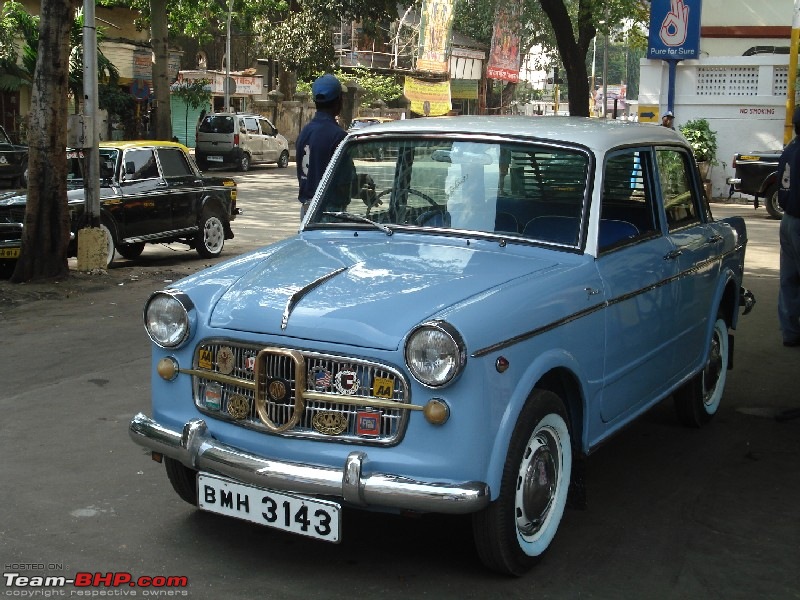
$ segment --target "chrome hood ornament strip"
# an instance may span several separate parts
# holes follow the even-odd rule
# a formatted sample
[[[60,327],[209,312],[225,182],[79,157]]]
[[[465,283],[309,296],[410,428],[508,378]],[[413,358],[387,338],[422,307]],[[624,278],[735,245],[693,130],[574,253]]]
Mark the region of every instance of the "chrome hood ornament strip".
[[[314,289],[347,269],[347,267],[341,267],[311,282],[307,285],[294,292],[288,299],[282,315],[281,327],[282,331],[286,329],[291,312],[299,301],[307,294]]]

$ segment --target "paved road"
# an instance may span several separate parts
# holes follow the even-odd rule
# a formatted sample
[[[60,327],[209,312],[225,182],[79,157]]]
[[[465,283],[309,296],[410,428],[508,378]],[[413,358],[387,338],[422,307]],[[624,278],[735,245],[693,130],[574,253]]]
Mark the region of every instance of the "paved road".
[[[472,550],[467,518],[430,516],[412,519],[348,511],[344,514],[344,541],[334,546],[199,512],[176,498],[162,469],[128,438],[127,427],[133,413],[149,410],[150,346],[140,322],[142,304],[150,292],[208,263],[191,253],[153,246],[136,262],[123,261],[106,276],[76,276],[73,284],[15,286],[0,281],[0,456],[0,562],[4,573],[71,577],[77,572],[188,577],[186,589],[150,590],[139,588],[63,589],[65,597],[78,591],[143,596],[145,591],[170,591],[195,599],[342,599],[380,597],[384,599],[526,599],[796,599],[800,597],[800,419],[781,423],[773,418],[780,409],[800,406],[794,371],[800,363],[800,350],[782,348],[775,315],[777,284],[777,224],[746,205],[713,207],[717,217],[740,212],[747,216],[750,235],[746,280],[759,299],[754,312],[743,319],[736,335],[736,367],[731,373],[720,414],[704,431],[679,428],[668,403],[658,406],[591,456],[587,463],[588,509],[568,511],[552,548],[537,568],[521,579],[507,579],[485,572]],[[237,237],[226,245],[226,258],[294,231],[299,223],[292,165],[285,171],[266,166],[238,177],[245,216],[236,222]],[[3,578],[0,595],[21,597],[22,588],[9,588]]]

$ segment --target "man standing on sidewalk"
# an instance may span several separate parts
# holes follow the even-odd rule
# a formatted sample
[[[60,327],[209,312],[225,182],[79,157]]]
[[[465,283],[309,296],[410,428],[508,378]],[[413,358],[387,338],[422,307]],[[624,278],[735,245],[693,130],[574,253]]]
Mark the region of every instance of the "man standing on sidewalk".
[[[312,95],[316,108],[316,113],[312,120],[302,129],[296,141],[296,162],[299,185],[299,200],[301,204],[301,221],[304,216],[318,186],[324,172],[340,142],[344,139],[346,133],[335,120],[342,108],[342,87],[338,79],[333,74],[324,74],[312,83]]]
[[[780,226],[780,286],[778,304],[779,323],[782,333],[784,346],[800,346],[800,145],[797,137],[800,132],[800,106],[793,113],[794,138],[785,148],[779,160],[778,173],[780,180],[778,203],[784,211]]]

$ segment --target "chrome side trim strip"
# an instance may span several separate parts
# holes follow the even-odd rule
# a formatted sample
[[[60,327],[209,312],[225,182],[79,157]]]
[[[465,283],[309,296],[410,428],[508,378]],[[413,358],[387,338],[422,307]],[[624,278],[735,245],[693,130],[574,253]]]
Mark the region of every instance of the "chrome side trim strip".
[[[341,469],[276,460],[250,453],[218,441],[209,434],[204,420],[194,419],[185,424],[180,432],[170,429],[139,412],[129,425],[129,434],[134,442],[153,451],[172,458],[193,469],[213,472],[263,488],[308,495],[334,497],[355,505],[450,514],[465,514],[484,509],[490,502],[490,490],[488,484],[476,481],[450,483],[421,481],[384,473],[365,474],[369,459],[365,451],[350,451]]]
[[[721,261],[728,256],[735,253],[741,249],[741,244],[730,251],[715,257],[697,263],[689,269],[663,280],[642,288],[603,302],[566,316],[549,324],[477,350],[470,355],[474,358],[479,358],[539,335],[613,305],[618,304],[673,282],[701,270],[708,265]]]

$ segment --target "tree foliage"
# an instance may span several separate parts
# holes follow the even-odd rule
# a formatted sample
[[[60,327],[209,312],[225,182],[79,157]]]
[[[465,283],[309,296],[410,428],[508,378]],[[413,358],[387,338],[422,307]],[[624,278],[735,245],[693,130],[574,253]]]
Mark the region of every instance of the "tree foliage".
[[[520,48],[523,57],[533,48],[540,45],[546,63],[550,62],[551,66],[558,62],[563,65],[569,94],[570,114],[588,116],[589,82],[588,78],[587,57],[593,40],[598,33],[609,37],[615,30],[613,25],[625,22],[646,23],[649,13],[649,5],[639,0],[523,0]],[[455,29],[488,45],[491,43],[492,28],[497,0],[459,0],[456,6],[454,25]]]

